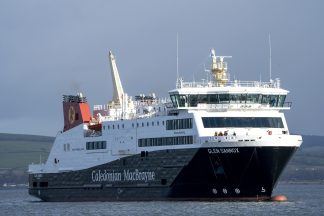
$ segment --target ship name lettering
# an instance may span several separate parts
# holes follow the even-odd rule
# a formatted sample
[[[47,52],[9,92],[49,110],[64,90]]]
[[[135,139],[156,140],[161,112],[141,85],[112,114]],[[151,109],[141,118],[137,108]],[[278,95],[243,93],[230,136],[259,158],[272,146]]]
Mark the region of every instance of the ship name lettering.
[[[218,149],[216,148],[212,148],[207,150],[209,154],[234,154],[239,153],[239,149],[237,148],[222,148]]]
[[[226,154],[232,154],[239,153],[239,152],[238,148],[223,148],[225,149],[220,149],[221,153]]]

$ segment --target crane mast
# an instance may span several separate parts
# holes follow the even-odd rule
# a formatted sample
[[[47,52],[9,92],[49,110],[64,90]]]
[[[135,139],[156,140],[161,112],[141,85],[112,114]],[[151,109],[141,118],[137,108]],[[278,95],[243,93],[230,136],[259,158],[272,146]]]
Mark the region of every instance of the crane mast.
[[[119,75],[118,68],[117,70],[116,60],[114,56],[110,50],[109,53],[109,59],[110,63],[111,71],[113,86],[113,100],[110,102],[113,103],[115,105],[119,106],[121,105],[123,100],[124,92]]]

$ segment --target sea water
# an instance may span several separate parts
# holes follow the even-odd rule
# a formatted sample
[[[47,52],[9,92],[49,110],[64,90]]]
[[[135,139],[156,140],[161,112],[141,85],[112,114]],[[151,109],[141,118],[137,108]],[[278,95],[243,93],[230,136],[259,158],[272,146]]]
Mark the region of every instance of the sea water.
[[[195,215],[286,215],[324,215],[324,184],[279,184],[274,191],[274,195],[282,194],[288,197],[288,202],[199,202],[161,201],[139,202],[43,202],[36,198],[32,197],[28,194],[27,188],[4,188],[0,189],[0,215],[56,215],[111,215],[116,216],[123,215],[127,216],[146,215],[184,215],[188,216]]]

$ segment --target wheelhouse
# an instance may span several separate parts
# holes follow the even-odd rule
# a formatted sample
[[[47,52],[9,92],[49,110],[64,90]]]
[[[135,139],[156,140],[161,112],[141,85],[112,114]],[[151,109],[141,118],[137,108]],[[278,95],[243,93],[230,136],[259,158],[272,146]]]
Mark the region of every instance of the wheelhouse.
[[[218,93],[202,94],[180,94],[173,91],[170,95],[171,100],[174,107],[196,107],[200,104],[257,104],[268,105],[271,107],[284,107],[286,96],[286,94],[265,94],[243,93],[222,93],[216,94]]]

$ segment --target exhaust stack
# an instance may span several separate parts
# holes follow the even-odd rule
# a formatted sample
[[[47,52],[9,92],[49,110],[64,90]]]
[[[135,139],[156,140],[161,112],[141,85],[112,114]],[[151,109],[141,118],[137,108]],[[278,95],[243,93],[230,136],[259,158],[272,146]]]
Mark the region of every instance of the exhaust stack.
[[[87,102],[86,96],[85,98],[82,94],[83,93],[78,93],[77,96],[71,95],[63,95],[63,103],[64,123],[64,128],[63,130],[64,132],[81,124],[90,122],[91,118],[90,108]]]

